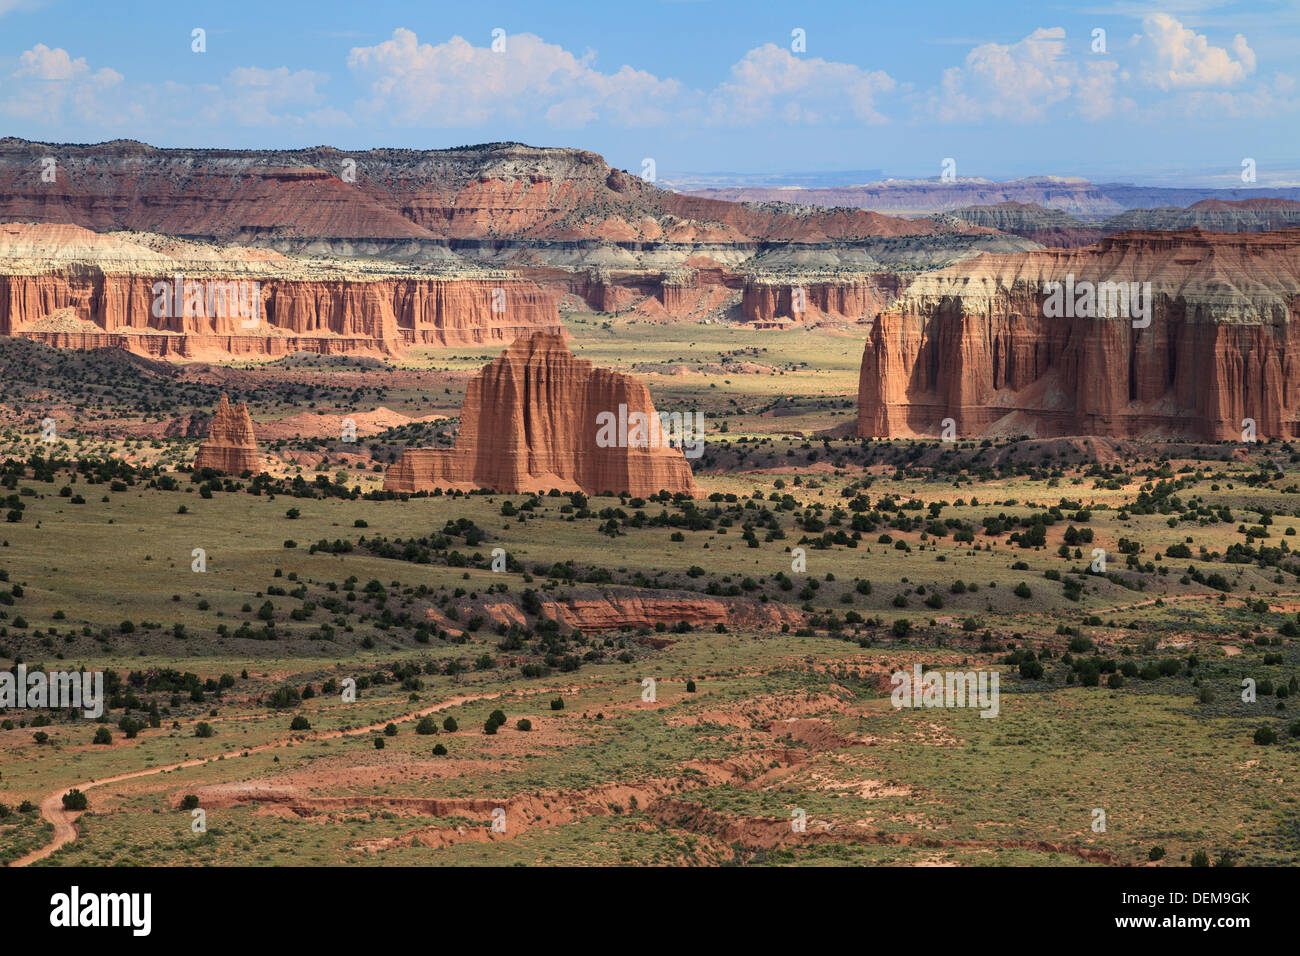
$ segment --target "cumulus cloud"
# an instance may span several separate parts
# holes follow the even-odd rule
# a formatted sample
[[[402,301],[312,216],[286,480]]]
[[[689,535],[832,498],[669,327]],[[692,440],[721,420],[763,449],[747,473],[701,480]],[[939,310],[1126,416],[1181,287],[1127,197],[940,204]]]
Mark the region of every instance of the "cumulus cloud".
[[[1039,27],[1015,43],[979,43],[921,93],[881,70],[794,53],[784,45],[767,43],[744,52],[714,84],[699,90],[633,65],[602,69],[594,52],[576,53],[531,34],[513,34],[479,47],[458,35],[439,43],[421,42],[413,31],[399,27],[383,42],[351,49],[345,64],[363,92],[357,101],[345,103],[327,95],[328,76],[320,71],[242,65],[215,82],[195,84],[151,80],[129,83],[114,69],[94,66],[62,49],[38,44],[21,54],[15,71],[0,79],[0,117],[25,118],[35,131],[115,128],[142,137],[162,130],[283,126],[327,130],[348,126],[482,127],[489,124],[542,125],[565,132],[599,124],[625,128],[736,129],[768,126],[829,127],[880,124],[905,115],[899,105],[912,103],[914,118],[924,121],[1019,124],[1049,122],[1066,116],[1096,122],[1117,117],[1146,121],[1174,114],[1273,118],[1298,109],[1294,78],[1281,74],[1256,78],[1257,56],[1241,34],[1219,47],[1166,13],[1147,15],[1130,45],[1098,56],[1085,39],[1072,50],[1063,27]]]
[[[69,118],[78,122],[97,122],[124,118],[124,107],[113,94],[123,82],[123,76],[110,68],[92,69],[84,58],[73,58],[66,50],[38,44],[20,55],[18,69],[11,73],[5,85],[7,95],[0,103],[0,113],[36,121],[58,124]]]
[[[1142,77],[1144,81],[1163,90],[1232,86],[1242,83],[1256,68],[1256,56],[1240,33],[1235,36],[1229,49],[1211,45],[1206,37],[1186,28],[1176,18],[1164,13],[1147,16],[1143,22],[1143,35],[1137,40],[1145,56]]]
[[[476,47],[458,35],[441,44],[420,43],[415,33],[399,27],[386,42],[352,49],[347,64],[354,74],[369,84],[370,96],[362,109],[382,112],[401,125],[432,123],[447,126],[477,126],[495,119],[518,120],[543,117],[551,126],[574,129],[602,119],[629,126],[650,125],[664,121],[687,93],[681,84],[626,65],[611,74],[594,68],[594,53],[579,56],[529,33],[506,36],[500,53],[488,46]]]
[[[711,121],[728,125],[747,125],[775,121],[796,125],[819,125],[841,122],[850,117],[863,123],[883,123],[887,118],[876,107],[877,96],[895,89],[895,81],[884,71],[869,71],[851,64],[793,55],[789,50],[767,43],[750,51],[731,68],[729,79],[718,86],[709,96]]]
[[[80,128],[130,127],[140,136],[145,129],[222,125],[247,126],[294,125],[321,120],[338,126],[341,114],[325,105],[320,87],[328,80],[327,75],[308,70],[291,71],[287,68],[237,67],[216,84],[191,85],[167,80],[156,83],[127,83],[122,75],[109,67],[93,69],[84,57],[74,58],[68,51],[39,44],[20,54],[18,67],[6,78],[0,94],[0,114],[64,132],[68,124]]]
[[[528,33],[508,36],[504,51],[475,46],[458,35],[439,45],[421,43],[412,31],[398,28],[387,42],[351,50],[348,67],[369,86],[369,97],[362,107],[368,113],[382,112],[402,124],[430,123],[451,126],[474,126],[494,120],[542,119],[555,128],[576,128],[600,121],[631,127],[657,126],[672,122],[693,125],[748,126],[771,122],[810,125],[848,121],[879,123],[886,119],[876,107],[876,97],[893,89],[895,81],[886,74],[849,64],[799,56],[771,43],[751,50],[730,68],[727,79],[708,92],[691,89],[680,82],[625,65],[613,72],[601,72],[591,52],[580,56]]]
[[[1118,59],[1085,53],[1071,56],[1063,27],[1039,28],[1016,44],[985,43],[972,49],[962,65],[946,70],[927,103],[927,114],[945,121],[980,121],[1039,122],[1067,112],[1093,122],[1122,114],[1150,117],[1204,111],[1223,116],[1265,115],[1291,108],[1280,87],[1287,78],[1275,79],[1272,84],[1246,85],[1258,62],[1245,37],[1238,33],[1227,47],[1216,46],[1166,13],[1145,16],[1142,32],[1134,36],[1124,66]]]
[[[1007,45],[988,43],[976,47],[968,53],[962,66],[950,68],[943,73],[938,91],[931,97],[929,110],[939,118],[948,121],[978,120],[990,117],[1020,122],[1042,121],[1052,108],[1069,97],[1079,72],[1078,67],[1067,60],[1064,27],[1038,28],[1018,43]]]

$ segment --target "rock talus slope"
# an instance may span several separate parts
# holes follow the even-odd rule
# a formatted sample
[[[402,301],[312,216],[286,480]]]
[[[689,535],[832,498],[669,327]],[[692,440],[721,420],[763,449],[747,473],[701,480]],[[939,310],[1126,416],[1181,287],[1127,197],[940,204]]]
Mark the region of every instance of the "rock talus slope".
[[[1300,228],[1260,234],[1220,234],[1194,230],[1172,233],[1127,232],[1081,249],[1056,249],[974,259],[915,279],[892,307],[878,315],[865,349],[859,385],[859,437],[941,436],[944,419],[953,419],[957,436],[1026,434],[1041,437],[1082,434],[1117,437],[1185,437],[1209,440],[1241,440],[1245,419],[1253,420],[1258,438],[1297,437],[1300,426]],[[1150,323],[1129,316],[1052,318],[1044,314],[1049,282],[1066,282],[1071,275],[1074,283],[1150,283]]]
[[[628,415],[640,411],[653,420],[657,416],[646,387],[635,379],[574,357],[559,334],[539,333],[516,340],[506,352],[485,367],[470,382],[462,408],[460,429],[454,449],[410,449],[385,475],[384,490],[409,493],[421,491],[491,489],[506,492],[582,491],[590,494],[610,491],[645,496],[664,490],[694,495],[695,487],[689,465],[680,450],[662,445],[643,447],[598,447],[598,416],[605,412],[617,416],[624,405]]]
[[[201,444],[195,459],[195,469],[210,468],[230,475],[239,475],[246,471],[257,473],[263,470],[260,465],[256,440],[251,419],[245,405],[230,406],[226,393],[222,393],[218,406],[209,427],[207,436]]]

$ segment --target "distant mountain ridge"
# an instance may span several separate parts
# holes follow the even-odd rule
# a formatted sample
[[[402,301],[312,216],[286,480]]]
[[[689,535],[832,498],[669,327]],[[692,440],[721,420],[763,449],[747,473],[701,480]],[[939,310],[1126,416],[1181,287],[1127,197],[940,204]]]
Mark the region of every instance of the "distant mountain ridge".
[[[815,206],[843,206],[898,215],[925,215],[973,206],[990,206],[1010,202],[1034,204],[1044,208],[1060,210],[1084,219],[1101,220],[1135,208],[1185,207],[1206,199],[1237,201],[1265,198],[1300,200],[1300,187],[1198,188],[1163,187],[1113,183],[1095,184],[1080,178],[1039,176],[1003,182],[962,178],[946,183],[939,180],[902,180],[820,189],[777,188],[748,186],[692,190],[690,195],[736,202],[757,202],[775,200]]]
[[[973,206],[937,214],[935,218],[954,216],[965,222],[1020,236],[1050,247],[1074,247],[1088,245],[1103,237],[1130,230],[1153,230],[1174,231],[1197,228],[1218,233],[1254,233],[1279,230],[1300,225],[1300,201],[1274,198],[1255,198],[1239,201],[1212,199],[1202,200],[1186,208],[1172,207],[1130,210],[1094,224],[1071,216],[1060,210],[1048,209],[1036,204],[1009,202],[986,206]]]

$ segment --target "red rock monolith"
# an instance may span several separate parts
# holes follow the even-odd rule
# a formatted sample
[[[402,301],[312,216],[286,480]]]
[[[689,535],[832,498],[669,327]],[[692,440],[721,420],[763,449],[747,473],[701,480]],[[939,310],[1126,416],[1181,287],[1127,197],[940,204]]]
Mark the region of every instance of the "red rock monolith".
[[[589,494],[626,491],[637,497],[661,492],[696,494],[691,470],[681,450],[658,443],[604,447],[598,441],[601,416],[644,414],[650,422],[658,419],[646,387],[636,379],[574,357],[559,334],[538,333],[519,339],[471,380],[462,406],[460,431],[454,449],[410,449],[385,475],[384,489],[399,492],[488,489],[509,492],[582,491]]]
[[[257,473],[263,471],[260,465],[256,440],[251,419],[245,405],[230,406],[227,395],[223,393],[208,430],[208,435],[201,444],[195,460],[195,469],[209,468],[228,474],[239,475],[246,471]]]

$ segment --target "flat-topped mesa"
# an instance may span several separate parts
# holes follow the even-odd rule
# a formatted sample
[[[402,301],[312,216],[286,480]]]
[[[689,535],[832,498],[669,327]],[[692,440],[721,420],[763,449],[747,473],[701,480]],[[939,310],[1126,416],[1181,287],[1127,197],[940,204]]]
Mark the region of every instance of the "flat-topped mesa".
[[[1258,234],[1221,234],[1192,230],[1170,233],[1126,232],[1087,247],[980,257],[916,278],[892,307],[878,315],[865,348],[859,386],[859,437],[1018,435],[1041,437],[1072,435],[1238,441],[1251,432],[1260,439],[1298,437],[1300,427],[1300,228]]]
[[[537,333],[517,340],[470,381],[461,412],[461,425],[454,449],[410,449],[386,473],[383,489],[398,492],[489,489],[504,492],[580,491],[591,494],[627,492],[641,498],[664,491],[695,496],[696,490],[689,464],[680,449],[667,444],[656,431],[641,442],[635,429],[638,414],[653,426],[660,422],[645,386],[636,379],[574,357],[559,334]]]
[[[409,346],[508,343],[518,335],[561,328],[557,295],[509,274],[470,269],[441,275],[356,261],[346,263],[287,256],[269,250],[210,246],[155,236],[102,235],[71,225],[0,224],[0,335],[14,335],[61,347],[118,347],[153,357],[214,360],[230,357],[275,357],[301,351],[329,354],[401,355]]]
[[[245,405],[230,406],[226,393],[222,393],[216,410],[209,427],[207,436],[200,445],[194,464],[196,470],[208,468],[231,475],[240,475],[246,471],[256,474],[264,470],[260,465],[257,445],[251,418]]]

